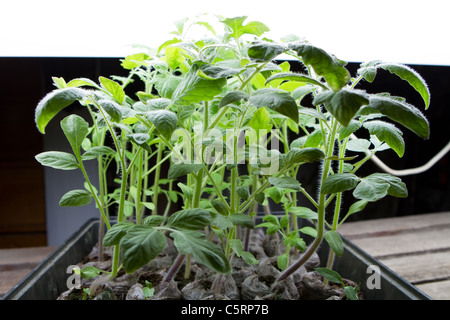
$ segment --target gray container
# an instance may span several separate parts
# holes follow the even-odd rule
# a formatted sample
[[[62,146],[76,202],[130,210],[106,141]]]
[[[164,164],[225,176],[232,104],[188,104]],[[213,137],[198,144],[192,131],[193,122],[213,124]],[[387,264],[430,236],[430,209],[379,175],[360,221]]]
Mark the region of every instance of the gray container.
[[[77,264],[89,253],[98,240],[98,229],[99,223],[97,219],[91,219],[81,229],[44,260],[2,298],[4,300],[55,300],[63,292],[67,290],[66,282],[70,275],[67,271],[68,266]],[[333,269],[343,277],[360,284],[360,287],[364,294],[364,299],[371,300],[431,300],[431,298],[381,263],[343,237],[345,251],[343,256],[336,258]],[[368,271],[368,267],[375,265],[380,269],[380,289],[367,289],[367,280],[371,275]],[[324,264],[327,260],[329,249],[324,240],[318,252],[320,259]]]

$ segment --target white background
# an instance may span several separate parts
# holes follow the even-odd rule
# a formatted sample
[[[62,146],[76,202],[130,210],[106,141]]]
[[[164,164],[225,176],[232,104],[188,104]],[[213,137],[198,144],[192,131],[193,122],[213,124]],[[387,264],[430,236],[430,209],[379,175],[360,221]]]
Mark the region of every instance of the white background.
[[[97,57],[123,57],[136,51],[129,46],[139,44],[155,47],[169,38],[169,32],[175,29],[173,21],[203,13],[219,14],[226,17],[248,15],[247,21],[257,20],[266,24],[272,31],[267,35],[275,39],[288,34],[296,34],[343,60],[358,62],[378,59],[386,61],[413,64],[450,65],[449,17],[448,2],[444,0],[410,1],[388,0],[369,1],[361,0],[311,0],[307,1],[299,0],[258,1],[248,0],[157,0],[77,0],[73,1],[57,0],[18,0],[12,1],[0,0],[0,56]]]

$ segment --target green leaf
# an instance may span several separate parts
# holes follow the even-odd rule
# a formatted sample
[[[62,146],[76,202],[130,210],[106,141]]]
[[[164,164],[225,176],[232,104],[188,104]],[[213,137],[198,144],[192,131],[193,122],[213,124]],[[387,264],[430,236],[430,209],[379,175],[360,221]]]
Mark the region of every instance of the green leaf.
[[[103,245],[106,246],[118,245],[123,236],[125,236],[125,235],[129,229],[135,226],[135,224],[131,222],[127,221],[121,221],[123,222],[118,222],[111,226],[111,227],[106,233],[104,236],[103,241]]]
[[[120,244],[122,251],[122,260],[124,268],[127,273],[131,273],[143,266],[158,255],[164,248],[166,243],[166,239],[165,235],[152,227],[141,225],[137,225],[128,229],[125,235],[121,238]]]
[[[97,276],[104,271],[102,271],[102,270],[92,266],[87,266],[80,270],[80,274],[83,279],[91,279]]]
[[[344,285],[343,279],[342,278],[336,271],[326,268],[315,268],[315,270],[325,278],[332,282]]]
[[[272,61],[274,59],[283,52],[287,50],[286,47],[279,44],[267,42],[258,42],[249,46],[248,51],[248,55],[253,61],[260,62]]]
[[[84,86],[93,87],[97,89],[101,89],[101,87],[93,81],[87,78],[78,78],[71,80],[67,85],[68,87],[72,87],[76,88],[77,87]]]
[[[209,211],[204,209],[198,208],[190,209],[181,210],[176,212],[171,215],[168,221],[167,226],[176,228],[192,230],[198,230],[210,224],[212,220],[212,217]]]
[[[166,110],[153,110],[146,113],[147,117],[161,135],[170,141],[173,131],[177,128],[177,116],[174,112]]]
[[[316,238],[317,234],[317,230],[311,227],[307,226],[308,227],[304,227],[300,229],[300,233],[301,232],[310,236],[314,238]]]
[[[231,248],[236,254],[239,257],[243,258],[246,263],[250,265],[254,265],[260,262],[259,261],[254,257],[252,253],[243,250],[242,243],[240,239],[229,239],[228,242]]]
[[[343,89],[337,92],[330,91],[326,91],[320,94],[314,99],[313,104],[316,105],[320,104],[324,104],[327,109],[342,125],[347,126],[362,106],[369,104],[368,96],[364,91],[358,90]]]
[[[244,25],[244,22],[247,18],[247,16],[242,16],[240,17],[228,18],[221,21],[223,23],[228,26],[231,30],[231,36],[238,38],[245,34],[249,34],[253,35],[260,36],[264,33],[270,30],[266,25],[260,22],[256,21],[251,21]]]
[[[95,159],[99,157],[104,156],[114,155],[115,151],[111,148],[106,146],[96,146],[88,149],[82,156],[82,160],[90,160]]]
[[[303,62],[307,65],[311,65],[318,76],[323,76],[333,91],[338,91],[346,85],[350,80],[350,74],[346,68],[344,67],[345,63],[330,55],[323,50],[307,43],[290,43],[288,48],[297,52],[297,54],[303,58]]]
[[[389,184],[388,194],[392,196],[403,198],[407,198],[408,192],[405,183],[403,183],[399,177],[396,177],[386,173],[375,173],[365,177],[366,180],[373,181],[382,181]]]
[[[235,103],[243,99],[249,99],[250,96],[246,93],[245,92],[236,90],[237,91],[232,91],[227,93],[221,100],[219,104],[219,108],[221,108],[232,103]]]
[[[211,65],[205,64],[207,65],[202,65],[197,72],[197,75],[206,79],[210,80],[214,80],[222,78],[228,78],[236,75],[240,73],[245,69],[243,68],[235,68],[216,65]]]
[[[177,185],[181,190],[183,194],[183,196],[190,200],[192,200],[193,194],[193,188],[186,185],[180,182]]]
[[[345,286],[344,289],[345,294],[347,298],[347,299],[352,300],[358,300],[357,291],[357,289],[351,286]]]
[[[380,113],[411,130],[419,136],[426,139],[429,137],[429,124],[427,120],[419,110],[410,104],[389,97],[373,96],[370,99],[370,104],[364,107],[360,110],[362,115],[376,113]]]
[[[90,203],[92,199],[90,191],[79,189],[76,190],[72,190],[63,195],[63,196],[58,204],[62,207],[77,206],[82,206],[86,205]]]
[[[213,199],[211,202],[212,205],[216,211],[222,215],[228,216],[229,213],[226,205],[219,199]]]
[[[344,247],[343,242],[341,237],[336,231],[330,230],[324,234],[324,237],[327,242],[332,250],[340,257],[343,255],[344,251]]]
[[[175,179],[193,172],[196,172],[200,170],[204,167],[204,164],[190,164],[180,163],[178,164],[172,164],[168,172],[168,179]]]
[[[285,166],[288,167],[295,164],[306,162],[310,163],[313,162],[321,160],[325,157],[325,153],[320,149],[316,148],[301,148],[303,149],[295,148],[291,148],[288,152],[286,156],[285,162]]]
[[[351,215],[358,212],[363,211],[366,206],[368,202],[364,200],[359,200],[352,204],[349,209],[347,215]]]
[[[258,107],[266,107],[283,115],[291,119],[297,124],[299,120],[299,116],[298,107],[294,99],[290,95],[289,93],[282,90],[270,88],[266,88],[255,91],[251,94],[250,101],[254,106]]]
[[[238,226],[242,226],[250,229],[254,229],[254,224],[253,220],[249,215],[240,213],[233,213],[228,216],[228,217],[233,224]]]
[[[343,140],[348,137],[353,133],[358,130],[362,126],[361,122],[355,120],[351,120],[349,124],[346,126],[342,126],[339,131],[339,139],[342,140]]]
[[[151,216],[147,216],[142,222],[143,225],[152,226],[158,226],[162,224],[165,220],[165,218],[164,216],[154,215],[149,215]],[[153,206],[154,208],[154,205]]]
[[[371,146],[371,142],[370,141],[365,139],[361,139],[357,138],[358,139],[353,139],[347,142],[346,149],[351,151],[358,152],[367,152],[370,146]]]
[[[162,98],[171,99],[173,95],[174,92],[180,84],[182,82],[183,78],[179,76],[174,75],[170,73],[158,73],[153,77],[154,82],[154,86],[158,93]]]
[[[291,207],[290,209],[289,207],[289,212],[293,213],[296,217],[307,219],[317,220],[318,218],[318,213],[314,211],[309,208],[305,207]]]
[[[72,114],[68,116],[61,121],[61,127],[74,152],[78,152],[85,138],[89,132],[89,125],[84,119],[77,115]]]
[[[125,57],[126,58],[121,60],[121,65],[124,69],[131,70],[140,66],[147,60],[151,58],[147,54],[143,53],[137,53],[135,54],[129,55]]]
[[[376,76],[377,70],[377,68],[373,66],[363,66],[357,70],[358,75],[361,75],[364,79],[370,83],[372,83],[374,80]]]
[[[283,193],[281,189],[275,186],[268,188],[265,191],[265,192],[274,202],[278,204],[282,200],[283,196]]]
[[[99,80],[103,88],[112,95],[112,96],[117,102],[121,104],[124,101],[125,97],[125,93],[123,89],[120,84],[110,79],[101,76],[100,75]]]
[[[71,170],[78,169],[79,166],[74,155],[65,152],[55,151],[44,152],[39,154],[35,156],[36,160],[45,166],[51,167],[55,169],[66,170]]]
[[[47,94],[38,104],[35,111],[35,121],[38,128],[41,133],[45,133],[45,129],[50,120],[60,111],[64,108],[70,105],[76,101],[84,98],[88,95],[86,91],[82,89],[76,88],[66,88],[62,89],[55,90]]]
[[[223,251],[216,245],[206,239],[205,235],[197,231],[187,230],[175,231],[170,234],[174,241],[174,243],[180,253],[185,255],[190,254],[197,262],[206,266],[216,272],[223,274],[227,274],[231,272],[231,267],[229,262]]]
[[[332,194],[341,192],[355,188],[359,181],[359,179],[356,175],[349,173],[336,173],[338,174],[329,175],[325,180],[321,188],[321,193],[326,194]]]
[[[143,148],[148,152],[150,153],[152,152],[148,144],[148,142],[150,139],[150,135],[146,133],[135,133],[127,135],[127,138],[138,146],[142,147]]]
[[[222,78],[214,80],[208,80],[197,75],[198,70],[202,64],[201,62],[195,62],[182,80],[173,92],[172,99],[176,104],[183,104],[198,103],[202,101],[214,100],[215,96],[221,93],[223,88],[227,83],[226,79]]]
[[[98,103],[106,112],[110,117],[113,122],[119,123],[122,119],[122,113],[121,109],[119,105],[113,101],[104,99],[98,101]]]
[[[282,73],[278,73],[274,75],[273,75],[266,80],[265,85],[266,85],[275,80],[288,81],[293,81],[303,83],[307,83],[319,86],[323,88],[324,89],[328,89],[324,84],[311,77],[307,75],[295,73],[283,72]],[[308,88],[308,93],[310,92],[310,88]]]
[[[289,265],[289,255],[285,253],[280,255],[279,255],[277,259],[277,266],[278,266],[280,270],[285,270]]]
[[[270,115],[268,111],[264,108],[260,108],[255,111],[250,121],[249,122],[249,126],[255,130],[258,136],[259,134],[259,130],[265,130],[268,132],[267,133],[271,130],[273,126],[270,122]]]
[[[375,135],[381,142],[385,142],[397,153],[399,157],[403,156],[405,149],[405,145],[404,141],[402,137],[402,132],[393,125],[393,124],[378,120],[364,122],[363,126],[369,131],[371,135]]]
[[[301,187],[300,183],[294,178],[292,177],[286,176],[282,176],[284,177],[269,177],[268,180],[271,184],[279,188],[284,189],[290,189],[300,191]]]
[[[427,85],[425,81],[421,76],[421,75],[414,70],[409,67],[405,65],[399,64],[386,63],[382,63],[377,65],[377,67],[381,68],[390,72],[398,76],[402,79],[408,82],[421,96],[425,104],[426,109],[428,109],[430,102],[430,93]]]
[[[382,180],[376,180],[364,178],[360,178],[360,182],[359,183],[353,192],[353,196],[357,199],[365,200],[369,202],[376,201],[386,196],[390,187],[390,184]]]

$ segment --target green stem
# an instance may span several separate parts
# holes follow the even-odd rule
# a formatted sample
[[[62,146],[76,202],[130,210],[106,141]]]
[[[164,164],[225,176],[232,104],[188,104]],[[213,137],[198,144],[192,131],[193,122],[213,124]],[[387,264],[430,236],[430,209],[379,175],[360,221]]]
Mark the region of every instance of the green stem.
[[[154,190],[153,199],[153,203],[155,207],[155,208],[152,214],[157,215],[158,210],[157,206],[158,204],[159,184],[160,174],[161,170],[161,166],[159,164],[156,169],[154,181],[153,192]],[[161,162],[163,148],[162,143],[158,143],[158,149],[156,162],[158,163]]]
[[[282,273],[276,281],[282,281],[294,272],[306,262],[312,255],[317,249],[322,241],[324,232],[325,224],[325,207],[326,197],[324,193],[320,192],[319,196],[318,207],[317,234],[313,242],[301,257],[293,264]],[[327,176],[328,176],[331,164],[331,157],[333,153],[335,139],[337,128],[337,121],[333,119],[334,123],[332,127],[331,135],[329,137],[327,153],[324,163],[321,180],[321,187]]]

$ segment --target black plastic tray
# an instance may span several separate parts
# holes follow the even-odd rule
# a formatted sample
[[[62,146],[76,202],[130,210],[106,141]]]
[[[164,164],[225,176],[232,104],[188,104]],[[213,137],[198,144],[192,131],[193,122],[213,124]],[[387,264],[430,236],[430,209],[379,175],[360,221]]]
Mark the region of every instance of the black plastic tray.
[[[63,292],[67,290],[67,279],[71,274],[67,273],[67,268],[80,262],[91,250],[98,240],[98,220],[94,219],[89,221],[76,233],[44,260],[2,298],[4,300],[54,300]],[[333,269],[343,277],[360,283],[360,287],[364,294],[364,299],[371,300],[431,300],[431,298],[381,263],[343,237],[345,251],[343,256],[336,258]],[[366,285],[367,279],[373,274],[366,269],[371,265],[379,266],[380,272],[380,289],[368,289]],[[327,260],[329,248],[324,240],[318,252],[322,262]]]

